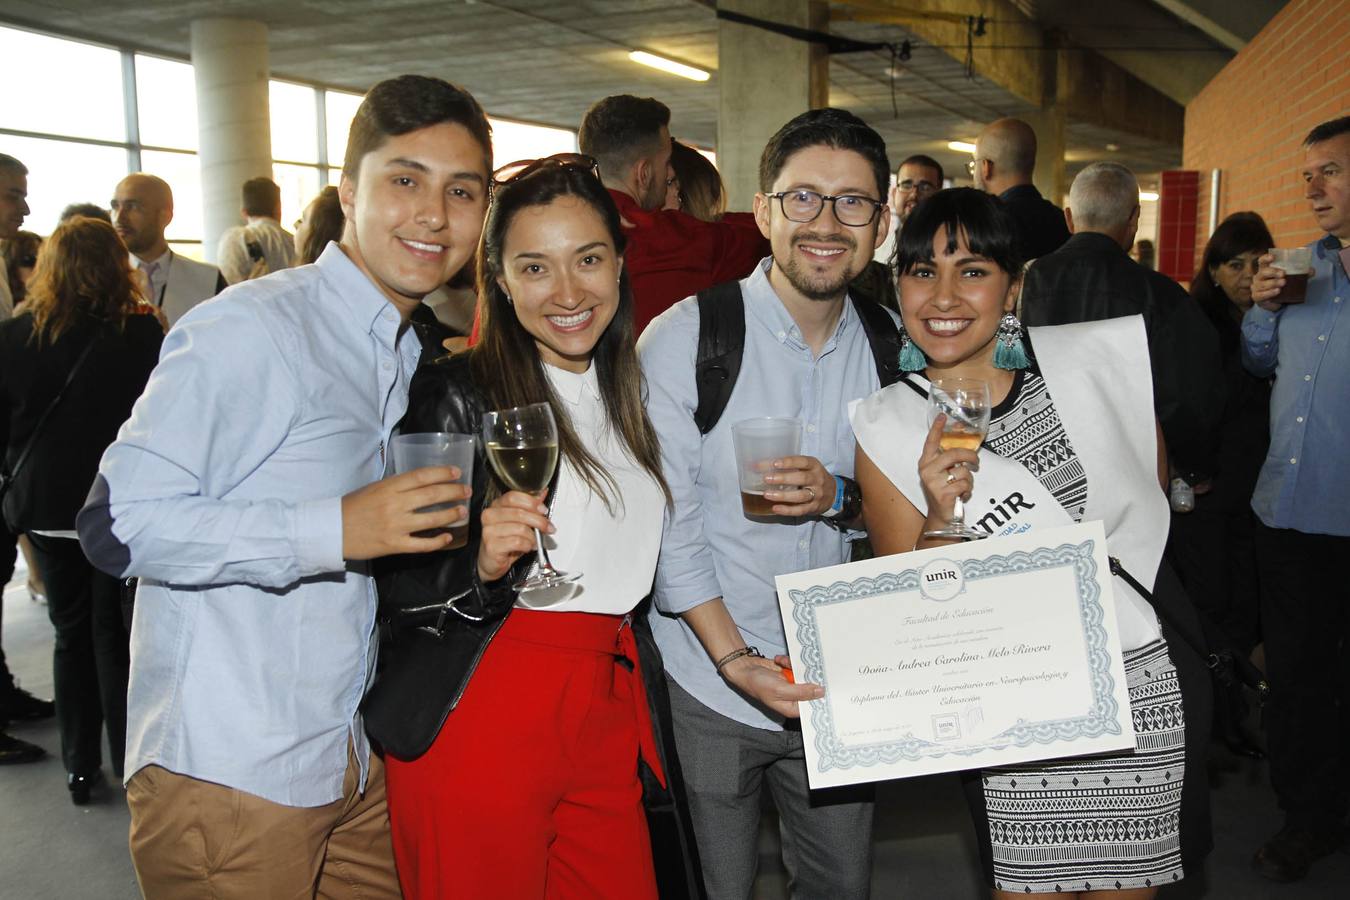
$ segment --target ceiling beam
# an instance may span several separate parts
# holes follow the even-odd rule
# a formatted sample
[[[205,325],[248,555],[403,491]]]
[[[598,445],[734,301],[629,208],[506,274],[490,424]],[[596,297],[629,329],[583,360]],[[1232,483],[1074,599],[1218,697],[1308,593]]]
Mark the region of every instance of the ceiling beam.
[[[1234,52],[1240,51],[1284,5],[1285,0],[1151,0],[1158,6],[1207,35],[1211,39]]]
[[[1043,110],[1062,102],[1070,121],[1086,122],[1180,147],[1184,107],[1101,54],[1055,38],[1008,0],[956,0],[836,0],[832,18],[894,23],[957,60],[965,62],[968,33],[967,17],[983,14],[987,18],[985,35],[969,41],[972,71]]]

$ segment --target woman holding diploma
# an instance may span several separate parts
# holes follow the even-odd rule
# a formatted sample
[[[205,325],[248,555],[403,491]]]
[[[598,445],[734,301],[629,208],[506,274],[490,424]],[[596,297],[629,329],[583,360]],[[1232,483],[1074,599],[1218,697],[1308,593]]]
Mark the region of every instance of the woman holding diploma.
[[[481,338],[473,349],[423,366],[413,380],[402,432],[479,433],[467,546],[428,558],[393,560],[379,582],[391,636],[382,648],[383,669],[365,704],[367,727],[386,749],[390,816],[400,880],[409,898],[656,898],[656,879],[644,810],[639,758],[664,785],[630,613],[652,587],[667,497],[655,434],[643,408],[619,215],[588,158],[567,154],[499,169],[478,255]],[[533,566],[547,568],[549,557],[535,553],[538,530],[557,573],[548,588],[521,581]],[[529,406],[552,425],[528,431],[504,427]]]
[[[1037,329],[1027,338],[1013,314],[1021,269],[1012,220],[997,200],[974,189],[949,189],[932,196],[906,221],[896,244],[903,327],[901,367],[911,374],[860,403],[852,414],[867,530],[879,556],[944,544],[924,533],[949,529],[963,500],[966,525],[994,537],[1098,519],[1104,522],[1110,554],[1156,595],[1172,591],[1176,579],[1159,569],[1168,528],[1165,453],[1154,416],[1145,333],[1140,317]],[[1113,587],[1138,750],[1017,765],[971,773],[966,784],[987,877],[996,897],[1059,896],[1149,898],[1162,885],[1174,882],[1209,849],[1208,818],[1203,771],[1187,765],[1183,697],[1173,656],[1150,602],[1116,578]],[[946,416],[926,422],[930,380],[966,378],[988,384],[992,413],[982,449],[941,449]],[[1207,690],[1202,667],[1198,686]]]

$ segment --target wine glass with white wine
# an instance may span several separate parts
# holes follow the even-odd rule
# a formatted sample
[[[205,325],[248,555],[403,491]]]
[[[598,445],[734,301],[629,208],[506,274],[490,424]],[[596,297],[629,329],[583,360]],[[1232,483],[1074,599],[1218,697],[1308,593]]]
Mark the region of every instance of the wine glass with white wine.
[[[484,415],[483,432],[487,458],[496,474],[510,489],[537,495],[547,488],[558,462],[558,437],[556,423],[549,403],[537,403],[526,406],[488,412]],[[558,570],[550,562],[541,533],[536,530],[537,566],[533,574],[512,586],[521,592],[554,587],[575,581],[581,577],[581,572],[569,573]]]
[[[964,449],[977,451],[987,434],[991,416],[991,397],[988,383],[982,380],[965,378],[937,378],[930,383],[928,410],[928,420],[930,427],[940,414],[946,416],[939,444],[941,450]],[[964,505],[962,499],[956,497],[951,518],[942,528],[924,532],[924,537],[944,539],[975,540],[987,537],[985,532],[967,526],[964,520]]]

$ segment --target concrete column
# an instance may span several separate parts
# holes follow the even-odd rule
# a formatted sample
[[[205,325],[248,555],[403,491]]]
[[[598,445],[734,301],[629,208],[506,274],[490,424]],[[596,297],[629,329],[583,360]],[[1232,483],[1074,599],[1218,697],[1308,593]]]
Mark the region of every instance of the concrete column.
[[[221,234],[230,227],[240,223],[240,190],[244,181],[254,177],[272,177],[272,160],[269,111],[269,77],[267,27],[262,22],[223,18],[195,19],[191,24],[191,56],[195,77],[199,136],[199,155],[204,216],[204,254],[213,262]]]
[[[753,26],[719,20],[719,84],[720,100],[717,149],[718,166],[728,190],[729,209],[749,210],[758,185],[758,161],[769,138],[789,119],[806,110],[827,105],[829,88],[828,55],[821,45],[797,40]],[[719,8],[786,25],[822,30],[828,30],[828,6],[821,0],[720,0]]]
[[[1067,201],[1068,187],[1065,164],[1067,115],[1069,106],[1069,51],[1065,45],[1066,39],[1061,33],[1049,32],[1046,36],[1042,64],[1045,69],[1045,93],[1040,110],[1025,117],[1036,133],[1038,148],[1033,182],[1044,197],[1056,205],[1063,206]]]

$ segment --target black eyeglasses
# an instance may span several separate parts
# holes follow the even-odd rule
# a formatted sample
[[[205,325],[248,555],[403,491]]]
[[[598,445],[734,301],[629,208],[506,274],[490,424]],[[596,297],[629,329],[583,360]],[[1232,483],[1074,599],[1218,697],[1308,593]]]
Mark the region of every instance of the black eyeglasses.
[[[546,168],[552,167],[576,169],[589,172],[599,180],[599,170],[598,163],[593,157],[578,153],[559,153],[545,158],[521,160],[510,163],[495,170],[492,175],[492,185],[497,186],[504,186]]]
[[[831,202],[835,218],[843,225],[855,227],[870,225],[885,204],[877,200],[862,195],[825,195],[809,190],[796,190],[766,194],[767,198],[779,200],[781,210],[786,218],[794,222],[805,223],[813,221],[820,215],[827,201]]]
[[[940,187],[932,182],[922,180],[916,181],[908,179],[899,182],[897,186],[900,191],[907,193],[916,192],[922,195],[934,194]]]

